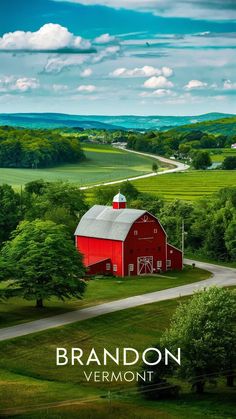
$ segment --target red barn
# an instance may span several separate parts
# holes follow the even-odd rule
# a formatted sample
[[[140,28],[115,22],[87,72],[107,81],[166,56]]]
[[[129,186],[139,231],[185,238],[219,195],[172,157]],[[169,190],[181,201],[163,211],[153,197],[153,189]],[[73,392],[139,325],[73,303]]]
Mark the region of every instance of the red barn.
[[[113,200],[113,207],[98,205],[94,205],[81,219],[75,233],[77,249],[84,255],[84,263],[89,274],[111,274],[122,277],[126,276],[148,274],[163,272],[170,270],[181,270],[183,265],[183,259],[181,251],[167,242],[167,235],[158,219],[151,214],[144,210],[130,209],[126,208],[126,199],[122,194],[118,193]]]

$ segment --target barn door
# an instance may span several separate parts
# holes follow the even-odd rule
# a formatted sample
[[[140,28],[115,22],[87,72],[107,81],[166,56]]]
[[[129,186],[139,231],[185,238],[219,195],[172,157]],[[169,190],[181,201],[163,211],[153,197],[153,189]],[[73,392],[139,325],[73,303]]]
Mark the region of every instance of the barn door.
[[[151,274],[153,273],[153,257],[151,256],[146,256],[142,257],[138,257],[137,260],[138,275]]]

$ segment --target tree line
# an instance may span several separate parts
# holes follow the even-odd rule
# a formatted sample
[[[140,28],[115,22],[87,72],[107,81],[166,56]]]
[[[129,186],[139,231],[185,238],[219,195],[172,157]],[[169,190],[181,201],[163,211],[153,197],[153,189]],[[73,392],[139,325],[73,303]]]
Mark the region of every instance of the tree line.
[[[0,167],[15,168],[42,168],[64,163],[74,163],[79,162],[85,159],[84,153],[81,148],[79,139],[73,136],[64,136],[57,131],[49,130],[33,130],[8,127],[2,127],[0,130]]]

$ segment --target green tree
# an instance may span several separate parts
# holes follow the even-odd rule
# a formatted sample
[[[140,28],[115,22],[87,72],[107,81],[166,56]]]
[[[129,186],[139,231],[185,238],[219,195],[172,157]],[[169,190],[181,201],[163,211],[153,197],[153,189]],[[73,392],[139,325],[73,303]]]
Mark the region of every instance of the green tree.
[[[203,151],[197,151],[193,153],[192,163],[193,167],[197,170],[205,170],[212,165],[211,157],[210,156],[209,152]]]
[[[7,242],[2,249],[0,263],[0,269],[6,268],[1,280],[11,279],[11,283],[4,293],[4,298],[10,298],[16,295],[28,300],[35,299],[37,307],[43,307],[43,301],[53,296],[63,300],[73,297],[80,298],[85,290],[85,282],[80,279],[84,274],[84,269],[81,256],[77,251],[69,236],[62,225],[58,225],[50,221],[36,220],[32,222],[24,221],[20,224],[12,235],[12,240]]]
[[[152,166],[152,170],[153,172],[157,172],[158,170],[158,164],[155,162],[153,162]]]
[[[222,169],[225,170],[235,170],[236,168],[236,156],[229,156],[225,158],[222,164]]]
[[[231,378],[234,374],[236,355],[236,338],[235,323],[236,315],[235,311],[236,303],[236,292],[227,289],[212,287],[210,289],[198,292],[187,302],[178,307],[173,317],[171,324],[170,329],[165,332],[161,340],[161,344],[170,350],[175,350],[181,347],[181,368],[177,369],[177,374],[189,381],[196,390],[197,393],[203,393],[206,381],[219,375],[225,375],[228,373]]]
[[[20,195],[14,191],[12,187],[5,184],[0,186],[0,246],[5,240],[9,239],[10,234],[16,227],[21,218],[21,202]]]

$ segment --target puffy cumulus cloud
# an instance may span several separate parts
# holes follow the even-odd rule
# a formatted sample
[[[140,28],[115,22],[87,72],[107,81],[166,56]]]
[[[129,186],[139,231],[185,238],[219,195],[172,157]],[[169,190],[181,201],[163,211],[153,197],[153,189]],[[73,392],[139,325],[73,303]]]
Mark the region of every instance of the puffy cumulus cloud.
[[[225,80],[223,84],[223,88],[226,90],[236,90],[236,82],[232,82],[232,81],[228,79],[229,80]]]
[[[118,41],[116,37],[109,34],[110,33],[106,33],[99,36],[100,37],[95,38],[94,43],[97,44],[107,44],[112,43]]]
[[[6,33],[0,38],[0,50],[25,51],[51,51],[65,49],[71,49],[81,51],[88,50],[92,47],[90,41],[83,39],[82,37],[73,35],[68,29],[58,24],[49,23],[42,26],[38,31],[34,32],[30,32],[18,31]]]
[[[81,77],[89,77],[91,76],[93,72],[91,68],[87,68],[85,69],[80,73]]]
[[[92,85],[80,85],[77,89],[78,92],[88,93],[92,93],[96,90],[96,86]]]
[[[22,77],[18,78],[14,76],[4,76],[0,78],[0,92],[4,93],[11,92],[16,92],[24,93],[29,91],[34,90],[40,87],[40,83],[39,82],[36,78],[32,78]]]
[[[208,84],[199,80],[190,80],[185,86],[184,88],[187,90],[200,89],[205,88],[209,85]]]
[[[157,76],[159,77],[154,76],[145,81],[145,82],[143,86],[146,88],[151,89],[168,89],[173,87],[174,85],[172,82],[165,77],[163,76]]]
[[[146,65],[146,66],[141,67],[137,67],[133,69],[121,68],[119,68],[115,70],[111,73],[111,76],[116,77],[147,77],[158,76],[162,75],[165,77],[169,77],[173,75],[173,71],[171,68],[167,67],[162,67],[161,69]]]
[[[158,16],[179,17],[186,17],[195,19],[214,20],[232,20],[236,19],[235,0],[210,0],[206,1],[188,0],[181,0],[177,1],[171,0],[67,0],[65,1],[87,5],[102,5],[118,9],[123,8],[138,11],[143,11],[150,12]],[[55,0],[58,1],[62,0]]]

